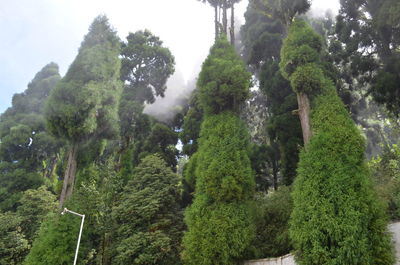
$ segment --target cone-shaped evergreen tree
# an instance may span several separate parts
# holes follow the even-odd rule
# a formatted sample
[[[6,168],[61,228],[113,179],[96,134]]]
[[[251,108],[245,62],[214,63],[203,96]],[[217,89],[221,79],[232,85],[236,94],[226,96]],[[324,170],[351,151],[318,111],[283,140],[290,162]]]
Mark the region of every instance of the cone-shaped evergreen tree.
[[[297,178],[295,180],[293,193],[294,207],[291,217],[290,234],[294,242],[298,264],[303,265],[345,264],[360,265],[388,265],[394,263],[390,237],[386,231],[386,221],[383,208],[375,194],[367,171],[364,159],[365,142],[337,94],[333,82],[326,77],[321,66],[318,62],[319,50],[318,37],[304,21],[296,20],[291,26],[287,40],[284,44],[281,69],[291,82],[293,90],[307,91],[308,95],[313,95],[311,120],[313,135],[308,145],[301,152]]]
[[[203,65],[198,82],[201,105],[205,112],[205,118],[200,131],[199,149],[195,156],[194,166],[195,178],[195,195],[193,204],[186,211],[185,219],[188,229],[184,237],[184,250],[183,257],[186,264],[207,265],[232,264],[241,257],[242,253],[251,242],[254,236],[255,229],[253,217],[253,196],[255,184],[248,155],[249,136],[245,126],[237,114],[240,104],[244,102],[248,94],[250,74],[246,70],[242,62],[226,39],[219,39],[212,48],[210,54]]]
[[[91,138],[95,137],[99,139],[109,138],[116,135],[118,126],[117,109],[117,104],[122,85],[119,80],[120,66],[119,52],[120,48],[119,38],[109,24],[106,16],[98,16],[91,25],[82,43],[77,56],[65,76],[58,84],[50,96],[46,108],[46,115],[50,132],[56,136],[66,139],[71,144],[64,180],[64,184],[60,199],[60,205],[72,194],[76,170],[76,161],[78,145]]]

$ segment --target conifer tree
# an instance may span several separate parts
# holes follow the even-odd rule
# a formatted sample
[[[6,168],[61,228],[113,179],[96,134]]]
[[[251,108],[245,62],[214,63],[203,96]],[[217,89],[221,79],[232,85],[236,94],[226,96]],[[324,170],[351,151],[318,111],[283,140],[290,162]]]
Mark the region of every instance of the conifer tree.
[[[389,235],[386,230],[386,222],[384,210],[373,189],[366,167],[364,159],[365,142],[337,94],[333,82],[326,77],[319,61],[321,43],[317,34],[302,20],[296,20],[290,27],[289,34],[282,49],[281,71],[290,80],[292,87],[296,92],[302,91],[312,96],[312,111],[311,120],[313,135],[308,145],[301,151],[297,177],[295,181],[293,194],[294,208],[291,216],[290,233],[296,251],[297,261],[300,265],[346,264],[383,265],[394,264],[394,259]]]
[[[21,264],[25,256],[28,252],[30,247],[29,242],[21,231],[20,227],[21,221],[21,217],[14,213],[10,212],[4,213],[0,212],[0,264],[8,264],[12,265]]]
[[[118,196],[117,192],[122,189],[123,183],[114,171],[114,165],[107,161],[102,165],[97,165],[94,163],[79,171],[77,178],[76,188],[73,194],[69,200],[65,202],[65,207],[74,211],[85,215],[85,219],[81,241],[78,256],[78,264],[111,264],[108,263],[111,228],[111,207]],[[38,235],[33,242],[32,247],[23,264],[32,265],[38,264],[57,265],[65,265],[73,263],[81,221],[81,217],[71,214],[61,215],[57,209],[46,216],[41,224]],[[20,212],[25,214],[29,210],[25,207],[21,207]],[[41,207],[37,207],[36,211],[42,211]]]
[[[141,136],[139,132],[143,113],[144,103],[154,103],[156,96],[163,97],[166,89],[166,82],[172,73],[173,75],[175,62],[174,58],[169,49],[163,46],[163,42],[149,31],[145,30],[131,33],[127,36],[127,42],[122,43],[121,56],[122,56],[121,79],[124,83],[124,88],[123,95],[119,109],[121,135],[124,146],[129,147],[130,143],[136,139],[133,138]]]
[[[121,54],[122,59],[121,72],[121,79],[124,83],[124,88],[119,106],[120,132],[121,139],[120,162],[120,172],[127,180],[132,172],[132,168],[138,165],[141,158],[147,155],[142,156],[139,154],[149,150],[143,150],[146,139],[149,135],[154,127],[151,119],[148,115],[143,113],[144,103],[152,104],[158,96],[163,97],[166,89],[166,83],[169,77],[173,74],[174,70],[175,60],[169,49],[163,46],[163,42],[149,31],[145,30],[131,33],[127,36],[127,41],[122,43]],[[175,163],[170,163],[174,167]]]
[[[57,199],[54,194],[47,190],[45,186],[42,186],[35,190],[30,189],[24,192],[22,197],[20,200],[20,205],[17,210],[17,214],[21,217],[21,229],[24,234],[30,243],[35,239],[39,230],[41,224],[46,218],[47,214],[51,212],[55,212],[57,208]]]
[[[71,214],[62,215],[57,211],[53,211],[48,214],[40,227],[37,237],[33,242],[32,247],[23,264],[28,265],[38,265],[42,264],[53,265],[65,265],[73,263],[81,220],[78,216]],[[78,264],[86,257],[90,249],[89,248],[89,236],[93,236],[90,231],[94,228],[92,220],[96,218],[91,212],[87,211],[91,199],[91,194],[85,193],[83,197],[82,194],[76,194],[80,190],[78,189],[69,200],[65,202],[64,206],[75,211],[86,215],[85,223],[83,229],[82,237],[79,249]]]
[[[249,81],[250,77],[242,62],[226,39],[219,39],[211,49],[210,54],[204,63],[198,81],[200,103],[205,113],[205,117],[201,127],[199,148],[195,155],[194,168],[195,194],[193,204],[186,210],[185,219],[188,229],[184,237],[183,244],[184,248],[183,259],[186,264],[209,265],[231,264],[240,259],[253,238],[255,230],[253,215],[253,199],[255,184],[248,155],[249,136],[245,126],[238,116],[239,107],[248,96]]]
[[[57,161],[57,154],[61,144],[46,131],[44,115],[44,106],[49,94],[56,85],[60,78],[58,71],[58,66],[54,63],[50,63],[44,67],[37,73],[24,92],[13,95],[12,106],[5,111],[0,117],[0,181],[2,184],[0,190],[0,210],[6,211],[9,210],[15,211],[23,191],[37,188],[47,181],[49,183],[54,171]]]
[[[279,70],[280,52],[282,45],[283,39],[287,33],[288,27],[288,23],[287,19],[291,19],[295,14],[302,14],[308,10],[309,4],[306,0],[291,1],[271,0],[264,1],[254,0],[250,0],[245,14],[246,22],[241,29],[242,42],[244,46],[243,55],[250,69],[259,80],[259,88],[266,97],[266,103],[265,107],[269,113],[267,123],[267,131],[270,142],[270,148],[277,149],[274,147],[278,144],[280,157],[278,170],[282,179],[282,184],[289,185],[293,182],[298,161],[299,147],[303,145],[302,134],[299,117],[293,114],[298,111],[298,104],[295,92],[291,89],[290,84],[281,74]]]
[[[64,201],[71,196],[74,184],[77,167],[78,146],[89,139],[106,139],[117,135],[117,105],[121,89],[121,84],[119,80],[120,70],[120,62],[119,55],[120,43],[115,31],[110,26],[105,16],[98,16],[93,22],[79,49],[77,56],[65,75],[51,94],[46,107],[46,113],[48,128],[53,135],[67,140],[70,145],[67,165],[64,176],[64,182],[59,205],[63,205]]]
[[[335,59],[340,65],[343,70],[344,79],[351,89],[355,89],[359,88],[368,92],[376,102],[385,106],[388,111],[398,117],[400,114],[400,99],[399,94],[400,74],[400,66],[399,62],[400,54],[399,50],[400,46],[400,33],[399,29],[400,15],[400,3],[396,0],[358,0],[356,1],[341,1],[341,6],[336,23],[336,32],[337,41],[332,43],[331,47],[334,53]]]
[[[174,265],[180,264],[180,259],[179,255],[183,226],[183,219],[182,212],[179,205],[179,198],[180,194],[178,186],[178,176],[172,172],[160,156],[156,155],[151,155],[144,158],[134,171],[133,176],[125,188],[121,198],[121,203],[113,209],[113,217],[116,226],[114,238],[114,257],[111,264],[119,264],[123,265],[132,264],[155,265],[159,264]]]

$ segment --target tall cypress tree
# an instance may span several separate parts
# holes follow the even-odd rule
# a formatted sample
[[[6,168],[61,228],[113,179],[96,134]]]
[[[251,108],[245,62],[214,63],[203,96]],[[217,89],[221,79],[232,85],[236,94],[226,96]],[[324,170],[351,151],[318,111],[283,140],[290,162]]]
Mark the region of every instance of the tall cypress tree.
[[[54,135],[67,140],[70,146],[67,165],[64,176],[64,182],[59,205],[63,205],[64,201],[71,196],[73,189],[77,167],[78,146],[89,139],[104,139],[114,137],[117,132],[117,104],[122,85],[119,80],[120,70],[120,62],[119,55],[120,43],[115,31],[110,26],[105,16],[98,16],[91,25],[88,33],[84,38],[77,56],[65,75],[51,94],[46,107],[46,115],[50,132]]]
[[[298,175],[295,181],[293,194],[294,208],[291,217],[290,232],[296,251],[297,260],[300,265],[345,264],[372,264],[376,265],[393,264],[394,260],[390,238],[386,231],[386,221],[383,209],[374,191],[365,165],[364,156],[365,142],[337,94],[333,82],[326,77],[319,61],[320,37],[302,20],[296,20],[291,26],[282,50],[281,70],[290,81],[293,89],[297,91],[302,91],[312,96],[312,111],[311,120],[313,135],[308,145],[301,152],[298,170]]]
[[[200,103],[205,113],[205,117],[201,128],[198,152],[195,154],[196,160],[194,161],[195,195],[193,204],[186,211],[185,220],[188,227],[183,243],[184,247],[183,257],[186,264],[206,265],[231,264],[238,260],[253,239],[255,230],[252,198],[254,193],[255,183],[248,155],[249,136],[245,126],[238,116],[239,107],[244,101],[248,95],[250,74],[246,71],[242,62],[226,39],[219,39],[212,48],[208,57],[204,63],[198,81]]]

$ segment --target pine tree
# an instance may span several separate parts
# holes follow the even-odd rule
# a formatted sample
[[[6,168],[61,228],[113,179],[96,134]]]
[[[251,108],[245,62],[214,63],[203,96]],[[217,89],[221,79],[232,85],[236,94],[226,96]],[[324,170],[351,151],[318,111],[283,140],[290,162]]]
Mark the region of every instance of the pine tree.
[[[219,39],[212,48],[208,57],[204,63],[198,81],[200,103],[205,113],[205,117],[201,127],[199,148],[195,155],[194,172],[195,192],[194,203],[185,211],[185,221],[189,229],[185,234],[183,242],[184,249],[183,258],[186,264],[207,265],[231,264],[240,259],[254,237],[255,229],[254,224],[253,199],[255,184],[248,155],[249,136],[245,126],[237,114],[240,106],[248,95],[249,82],[250,76],[234,49],[225,39]]]
[[[77,167],[77,161],[78,147],[87,140],[95,138],[99,140],[114,137],[117,133],[117,105],[121,89],[121,82],[119,81],[120,67],[119,51],[120,47],[119,39],[105,16],[98,16],[91,25],[82,43],[77,56],[65,75],[51,94],[46,106],[46,116],[49,131],[54,135],[68,141],[70,145],[67,165],[64,176],[64,183],[60,199],[60,205],[63,205],[64,201],[71,196],[73,189]]]

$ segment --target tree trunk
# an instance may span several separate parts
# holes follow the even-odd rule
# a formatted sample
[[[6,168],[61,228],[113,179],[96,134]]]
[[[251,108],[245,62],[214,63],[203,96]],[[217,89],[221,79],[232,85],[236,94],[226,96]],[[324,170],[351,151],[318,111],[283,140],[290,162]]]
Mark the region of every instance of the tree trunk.
[[[227,9],[228,7],[227,0],[225,0],[223,3],[223,32],[226,36],[227,34],[227,26],[228,22],[227,17]]]
[[[71,147],[68,157],[68,161],[64,176],[64,179],[62,191],[60,197],[60,205],[59,203],[60,208],[62,208],[64,204],[64,203],[72,194],[75,178],[77,167],[77,152],[78,146],[75,142]]]
[[[50,163],[49,167],[46,167],[43,172],[43,177],[49,179],[53,176],[58,160],[58,156],[56,155],[55,155],[50,159],[49,163]]]
[[[217,41],[219,36],[219,27],[218,12],[218,5],[216,5],[214,6],[215,18],[215,41]]]
[[[299,112],[298,112],[301,124],[303,135],[304,146],[306,146],[309,142],[312,135],[311,127],[310,122],[310,104],[308,96],[304,93],[297,93],[297,98],[298,102]]]
[[[277,161],[274,161],[273,166],[273,187],[276,192],[278,189],[278,173],[279,169],[278,168]]]
[[[230,36],[230,40],[232,45],[234,46],[235,44],[235,25],[234,20],[235,22],[234,13],[234,3],[232,3],[231,10],[231,19]]]
[[[109,256],[110,248],[110,239],[109,232],[108,234],[107,232],[103,234],[102,240],[101,261],[101,265],[107,265],[111,264],[110,255]]]

